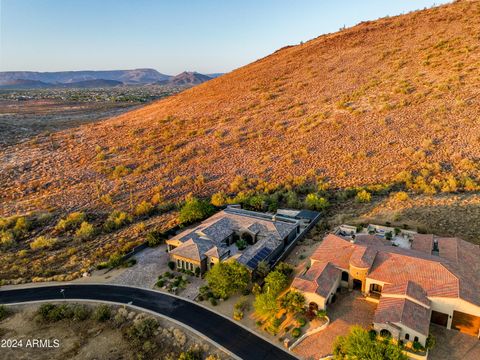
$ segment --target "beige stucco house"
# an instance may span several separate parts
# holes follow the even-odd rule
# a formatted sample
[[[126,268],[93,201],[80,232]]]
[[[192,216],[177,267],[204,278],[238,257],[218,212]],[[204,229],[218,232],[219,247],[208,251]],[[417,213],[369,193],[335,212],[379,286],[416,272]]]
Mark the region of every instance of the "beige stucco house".
[[[302,292],[308,301],[313,302],[323,309],[331,302],[337,290],[341,287],[361,290],[369,299],[378,303],[373,322],[374,329],[384,334],[389,334],[402,341],[417,341],[424,346],[431,322],[450,329],[455,329],[479,337],[480,330],[480,247],[457,238],[445,238],[426,235],[414,234],[411,239],[411,248],[399,248],[383,237],[371,235],[358,235],[351,237],[343,237],[329,233],[311,257],[311,264],[308,270],[294,279],[291,287]]]
[[[263,261],[269,264],[273,263],[285,249],[290,247],[306,227],[318,218],[318,213],[305,210],[299,211],[280,211],[275,214],[268,214],[245,210],[234,206],[229,206],[196,226],[185,230],[166,241],[171,260],[175,262],[176,268],[202,273],[208,271],[214,264],[227,259],[234,259],[243,264],[253,272],[257,267],[259,262]],[[236,244],[241,238],[247,247],[240,251]]]

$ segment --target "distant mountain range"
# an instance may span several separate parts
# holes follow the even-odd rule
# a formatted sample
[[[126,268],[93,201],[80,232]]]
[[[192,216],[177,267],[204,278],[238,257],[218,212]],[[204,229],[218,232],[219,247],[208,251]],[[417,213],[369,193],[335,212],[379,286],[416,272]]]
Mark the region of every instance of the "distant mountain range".
[[[153,69],[135,69],[133,70],[89,71],[42,72],[19,71],[5,72],[0,72],[0,88],[5,89],[28,89],[51,88],[82,88],[109,87],[127,85],[145,85],[156,84],[178,86],[193,86],[212,79],[223,74],[217,73],[205,75],[195,72],[184,72],[175,76],[165,75]]]

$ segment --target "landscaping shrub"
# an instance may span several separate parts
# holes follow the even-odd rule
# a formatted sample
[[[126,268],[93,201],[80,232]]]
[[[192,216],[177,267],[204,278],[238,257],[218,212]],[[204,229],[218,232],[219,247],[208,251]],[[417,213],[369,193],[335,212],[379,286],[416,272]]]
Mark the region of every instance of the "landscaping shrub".
[[[436,339],[434,335],[430,334],[429,334],[426,340],[425,347],[427,349],[432,349],[436,344]]]
[[[168,265],[169,268],[173,271],[175,268],[175,262],[173,261],[169,261],[167,265]]]
[[[233,315],[233,319],[238,321],[239,320],[243,319],[244,315],[244,312],[240,310],[236,309],[235,308]]]
[[[306,324],[306,319],[302,317],[297,320],[299,327],[304,327]]]
[[[111,317],[111,310],[110,306],[102,304],[102,305],[97,306],[93,314],[93,319],[100,322],[104,322],[110,319]]]
[[[294,338],[296,338],[300,337],[301,333],[301,329],[297,327],[298,328],[294,328],[291,333]]]
[[[242,291],[248,287],[250,280],[250,274],[247,268],[241,264],[235,261],[230,261],[228,262],[220,262],[214,265],[206,274],[206,278],[209,287],[213,293],[215,295],[224,299],[234,294]]]
[[[212,296],[209,300],[211,304],[211,305],[216,306],[218,304],[217,300],[213,297]]]

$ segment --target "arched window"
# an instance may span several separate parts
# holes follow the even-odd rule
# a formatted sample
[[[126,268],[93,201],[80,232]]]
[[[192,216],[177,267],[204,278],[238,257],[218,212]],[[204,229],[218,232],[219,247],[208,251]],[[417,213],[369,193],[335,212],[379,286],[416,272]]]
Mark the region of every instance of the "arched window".
[[[348,282],[349,276],[349,275],[347,271],[342,271],[341,280],[347,282]]]
[[[408,333],[405,334],[405,339],[408,340],[410,339],[410,337]]]
[[[380,332],[380,336],[385,337],[383,338],[388,338],[392,337],[392,333],[391,335],[390,331],[386,330],[387,329],[382,329]]]
[[[414,338],[414,342],[418,342],[419,340],[419,339],[416,335]]]

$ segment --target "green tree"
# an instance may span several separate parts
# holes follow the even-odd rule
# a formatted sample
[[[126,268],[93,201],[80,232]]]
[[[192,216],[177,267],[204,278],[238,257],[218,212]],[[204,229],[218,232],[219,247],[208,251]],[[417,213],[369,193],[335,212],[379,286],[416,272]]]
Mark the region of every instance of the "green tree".
[[[263,289],[264,293],[268,293],[272,294],[277,295],[285,289],[288,285],[289,280],[287,276],[283,273],[277,270],[276,270],[269,273],[265,279],[265,283]]]
[[[305,200],[305,206],[310,209],[315,210],[323,210],[327,209],[330,205],[330,203],[324,198],[319,196],[315,193],[311,193],[309,194],[308,194]]]
[[[187,197],[185,203],[180,210],[179,221],[183,224],[187,224],[204,219],[213,213],[214,209],[212,205],[208,201],[200,200],[194,197]]]
[[[335,359],[357,359],[380,360],[407,360],[408,358],[402,351],[400,347],[390,342],[381,342],[375,339],[372,339],[367,331],[359,326],[353,326],[347,336],[338,336],[335,342],[333,351]]]
[[[236,293],[243,291],[248,287],[250,280],[250,274],[246,267],[235,261],[230,261],[226,262],[220,262],[216,264],[210,269],[206,275],[206,279],[213,294],[222,298],[226,298]]]
[[[261,293],[256,296],[253,304],[255,309],[256,313],[263,315],[272,316],[277,313],[280,309],[277,298],[277,295],[272,293]]]

